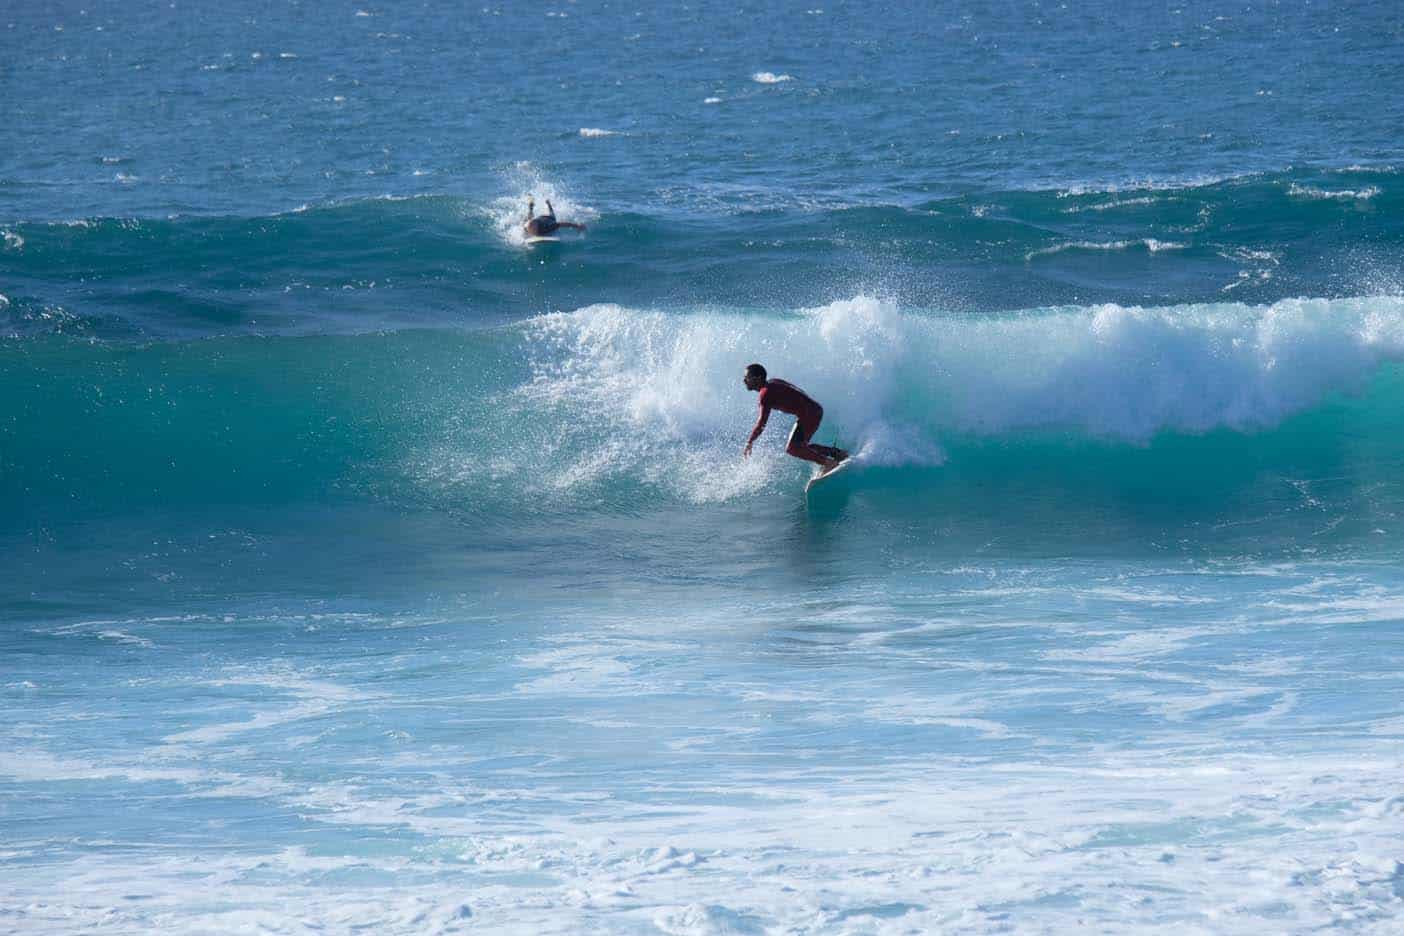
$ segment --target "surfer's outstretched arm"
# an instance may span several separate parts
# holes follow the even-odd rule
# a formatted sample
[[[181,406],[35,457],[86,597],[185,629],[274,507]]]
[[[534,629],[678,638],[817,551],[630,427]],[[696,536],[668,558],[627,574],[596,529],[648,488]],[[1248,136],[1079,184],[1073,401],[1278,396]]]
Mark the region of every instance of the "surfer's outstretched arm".
[[[546,200],[547,212],[548,217],[555,218],[555,213],[553,208],[549,199]]]
[[[528,208],[525,219],[528,223],[534,218],[534,199],[529,199]]]
[[[758,419],[751,432],[743,452],[744,457],[748,457],[751,453],[753,443],[761,434],[764,430],[770,413],[770,408],[762,405]]]

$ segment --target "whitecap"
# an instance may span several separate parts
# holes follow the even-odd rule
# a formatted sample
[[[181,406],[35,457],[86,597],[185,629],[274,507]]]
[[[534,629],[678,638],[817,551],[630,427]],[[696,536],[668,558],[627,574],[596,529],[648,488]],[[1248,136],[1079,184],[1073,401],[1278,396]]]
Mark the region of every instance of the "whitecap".
[[[619,473],[657,470],[660,481],[696,500],[721,499],[762,486],[785,462],[778,449],[757,453],[729,478],[727,491],[709,486],[705,448],[748,420],[753,401],[735,391],[738,368],[757,357],[776,375],[791,379],[823,402],[832,424],[856,452],[869,445],[874,463],[941,463],[941,436],[950,430],[990,435],[1040,428],[1062,428],[1140,443],[1165,430],[1191,432],[1271,426],[1335,393],[1358,392],[1382,363],[1404,361],[1404,297],[1284,300],[1266,307],[1220,302],[1146,308],[1111,304],[1027,311],[984,321],[903,312],[890,300],[858,295],[786,318],[705,312],[684,316],[603,304],[540,317],[525,326],[533,377],[517,391],[520,406],[574,412],[591,439],[592,458],[541,469],[568,487]],[[692,479],[689,465],[704,465]]]
[[[1102,212],[1118,208],[1148,205],[1155,204],[1157,200],[1151,196],[1142,196],[1133,198],[1121,199],[1095,204],[1074,206],[1064,209],[1064,213],[1078,213],[1088,211]]]
[[[780,74],[778,75],[768,71],[755,72],[751,77],[754,82],[764,84],[773,84],[787,82],[794,80],[792,75],[786,74]]]
[[[1177,242],[1160,241],[1154,238],[1146,238],[1137,240],[1127,240],[1103,242],[1087,241],[1069,242],[1039,249],[1029,252],[1025,257],[1026,261],[1031,261],[1037,257],[1051,255],[1067,251],[1120,251],[1139,246],[1153,254],[1165,251],[1187,249],[1189,245]]]
[[[140,646],[146,648],[154,648],[155,644],[148,639],[117,630],[103,630],[96,635],[102,640],[108,640]]]
[[[583,138],[597,138],[618,135],[618,131],[604,129],[583,127],[579,129],[579,135]]]
[[[1244,182],[1260,177],[1256,172],[1237,175],[1214,175],[1208,174],[1175,178],[1132,178],[1118,181],[1050,182],[1046,187],[1056,190],[1057,197],[1062,198],[1144,191],[1179,191],[1211,187],[1230,182]]]
[[[1368,200],[1380,194],[1381,190],[1375,186],[1371,186],[1358,190],[1329,190],[1292,183],[1288,189],[1288,194],[1295,197],[1304,198],[1312,200]]]

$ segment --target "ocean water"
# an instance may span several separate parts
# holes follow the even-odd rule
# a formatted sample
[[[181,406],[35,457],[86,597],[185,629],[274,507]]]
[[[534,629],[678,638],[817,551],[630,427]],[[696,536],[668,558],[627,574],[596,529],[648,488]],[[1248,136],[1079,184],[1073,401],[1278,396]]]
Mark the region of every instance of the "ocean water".
[[[918,9],[818,0],[792,5],[157,3],[0,4],[0,930],[19,933],[517,933],[521,934],[1400,933],[1404,924],[1404,164],[1404,20],[1395,4],[936,4]],[[781,415],[743,461],[756,401],[739,380],[751,360],[804,387],[826,406],[819,439],[853,449],[857,464],[807,497]],[[590,227],[556,245],[527,247],[518,226],[529,196]]]

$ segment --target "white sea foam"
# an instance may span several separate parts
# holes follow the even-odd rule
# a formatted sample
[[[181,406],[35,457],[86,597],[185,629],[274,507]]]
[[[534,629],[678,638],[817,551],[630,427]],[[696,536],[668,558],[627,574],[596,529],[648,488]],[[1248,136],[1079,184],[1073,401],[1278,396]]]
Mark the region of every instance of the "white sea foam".
[[[767,71],[755,72],[751,77],[751,80],[757,83],[764,84],[774,84],[788,82],[794,80],[793,76],[786,74],[777,74]]]
[[[250,712],[245,701],[232,707],[235,717],[229,720],[221,719],[219,710],[200,713],[205,723],[188,730],[170,734],[163,739],[166,746],[208,745],[220,743],[235,735],[325,716],[351,703],[369,698],[367,694],[324,680],[308,678],[283,668],[256,670],[248,668],[234,671],[224,677],[206,681],[205,685],[216,687],[251,687],[265,693],[265,706]]]
[[[579,135],[584,138],[598,138],[619,135],[619,131],[597,128],[590,128],[582,127],[579,131]]]
[[[148,648],[154,648],[155,644],[148,639],[117,630],[103,630],[96,635],[101,639]]]
[[[1123,199],[1117,199],[1107,202],[1076,206],[1064,209],[1065,213],[1079,213],[1089,211],[1101,212],[1126,207],[1151,205],[1157,203],[1158,199],[1153,196],[1143,196]]]
[[[672,933],[1073,931],[1161,932],[1167,926],[1246,936],[1270,929],[1297,931],[1392,919],[1404,802],[1389,792],[1403,763],[1391,757],[1189,755],[1158,752],[1093,755],[1076,764],[1051,760],[960,769],[959,760],[884,766],[883,773],[847,769],[844,783],[831,782],[835,764],[809,765],[813,780],[772,772],[773,790],[738,777],[708,782],[701,797],[652,785],[641,800],[542,798],[543,818],[521,809],[530,802],[499,791],[488,810],[471,808],[487,790],[459,787],[468,798],[400,792],[377,798],[371,788],[351,786],[303,801],[311,820],[356,829],[358,836],[317,848],[275,846],[201,851],[123,847],[120,861],[98,849],[62,861],[22,862],[7,876],[6,917],[19,932],[178,929],[183,931],[296,933],[316,928],[447,932],[557,933],[649,927]],[[416,850],[355,848],[381,825],[429,836]],[[516,834],[494,825],[493,813],[517,803]]]
[[[1280,254],[1270,250],[1246,248],[1235,248],[1229,251],[1220,251],[1218,255],[1228,259],[1246,261],[1263,261],[1268,262],[1276,266],[1280,264]]]
[[[1101,181],[1059,182],[1050,181],[1039,188],[1054,189],[1060,198],[1148,191],[1154,192],[1188,190],[1211,187],[1226,183],[1247,181],[1261,177],[1255,173],[1239,175],[1202,175],[1162,178],[1151,177]]]
[[[10,250],[19,250],[23,248],[25,241],[19,234],[9,231],[0,231],[0,237],[3,237],[4,248]]]
[[[717,104],[722,103],[723,99],[719,97],[709,97],[704,100],[703,104]]]
[[[1068,251],[1122,251],[1140,246],[1152,254],[1166,251],[1187,249],[1189,245],[1183,243],[1162,241],[1152,238],[1143,239],[1099,242],[1089,241],[1081,241],[1059,244],[1030,251],[1025,257],[1026,261],[1031,261],[1037,257],[1052,255]]]
[[[1394,564],[1094,563],[1005,562],[989,556],[902,579],[835,586],[806,579],[798,596],[728,587],[726,602],[560,603],[560,618],[522,624],[481,608],[487,635],[466,620],[354,614],[105,616],[51,627],[51,635],[239,624],[236,645],[186,634],[203,651],[161,670],[82,666],[99,684],[59,678],[7,698],[5,777],[17,827],[0,852],[8,863],[0,911],[12,932],[154,932],[620,933],[1209,932],[1235,936],[1340,928],[1389,933],[1398,911],[1398,844],[1404,833],[1396,667],[1327,621],[1399,620],[1400,594]],[[784,316],[875,351],[877,331],[905,335],[900,311],[838,306]],[[434,634],[362,643],[345,632],[308,642],[290,623],[384,628],[453,623]],[[1320,693],[1321,673],[1351,673],[1351,693]],[[254,660],[208,668],[256,641]],[[616,362],[653,353],[619,339]],[[290,640],[256,639],[265,625],[279,625]],[[216,729],[170,743],[180,725]],[[93,822],[102,809],[121,810],[122,822]]]
[[[1261,284],[1266,282],[1272,278],[1273,272],[1268,269],[1259,269],[1255,271],[1241,270],[1237,273],[1237,278],[1221,287],[1220,292],[1227,293],[1241,286],[1254,283]]]
[[[1311,200],[1336,200],[1341,201],[1352,200],[1363,201],[1371,199],[1380,194],[1381,190],[1376,185],[1357,190],[1330,190],[1293,183],[1288,187],[1288,194],[1295,197]]]

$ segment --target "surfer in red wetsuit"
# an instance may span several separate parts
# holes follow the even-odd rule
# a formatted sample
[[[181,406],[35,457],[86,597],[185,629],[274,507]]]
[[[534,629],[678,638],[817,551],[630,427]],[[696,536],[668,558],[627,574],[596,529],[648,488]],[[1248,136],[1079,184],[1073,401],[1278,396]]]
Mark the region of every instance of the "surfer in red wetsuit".
[[[749,458],[754,442],[765,429],[771,410],[775,409],[797,416],[797,421],[788,440],[786,451],[792,456],[819,464],[827,474],[849,456],[846,451],[834,447],[811,444],[811,440],[819,427],[823,414],[822,406],[798,387],[784,380],[767,378],[766,368],[759,364],[751,364],[746,369],[743,381],[748,390],[759,392],[759,417],[745,446],[744,455]]]

